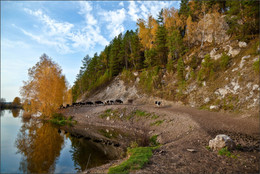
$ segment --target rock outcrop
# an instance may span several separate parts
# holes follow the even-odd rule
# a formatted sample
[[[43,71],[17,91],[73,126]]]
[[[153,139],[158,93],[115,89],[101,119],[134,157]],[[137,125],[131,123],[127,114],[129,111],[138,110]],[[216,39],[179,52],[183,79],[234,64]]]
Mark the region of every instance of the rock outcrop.
[[[228,136],[223,134],[219,134],[221,135],[217,135],[216,138],[209,141],[209,147],[214,150],[219,150],[226,147],[229,149],[227,150],[231,150],[235,148],[235,144],[233,140]]]

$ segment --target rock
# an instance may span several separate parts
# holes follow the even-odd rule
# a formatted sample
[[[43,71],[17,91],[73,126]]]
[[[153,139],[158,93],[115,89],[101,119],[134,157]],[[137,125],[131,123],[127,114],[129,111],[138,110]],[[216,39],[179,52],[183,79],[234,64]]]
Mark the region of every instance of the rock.
[[[187,151],[192,152],[196,152],[196,150],[194,149],[187,149]]]
[[[252,88],[253,91],[259,88],[259,85],[255,84],[254,86],[253,84],[253,90]]]
[[[134,72],[134,74],[133,72],[134,76],[138,76],[138,72]]]
[[[217,52],[217,48],[214,48],[210,53],[210,57],[215,60],[219,59],[222,55],[223,54],[216,54]]]
[[[253,82],[250,82],[246,85],[248,89],[251,87],[252,83]]]
[[[215,138],[215,139],[210,140],[209,143],[209,147],[214,150],[219,150],[226,147],[229,149],[227,150],[231,150],[235,148],[235,144],[233,140],[228,136],[224,134],[219,134],[221,135],[217,135]]]
[[[208,97],[204,99],[204,102],[205,104],[209,102],[210,100]]]
[[[231,49],[229,49],[228,55],[234,57],[239,54],[240,50],[239,48],[237,49],[233,49],[231,46]]]
[[[239,67],[242,68],[244,65],[245,59],[251,58],[250,57],[250,55],[242,57]]]
[[[219,107],[215,105],[211,105],[210,107],[211,111],[213,109],[218,109]]]
[[[238,68],[235,68],[231,71],[233,72],[238,70]]]
[[[238,44],[240,48],[248,46],[247,45],[247,43],[245,42],[240,41]]]

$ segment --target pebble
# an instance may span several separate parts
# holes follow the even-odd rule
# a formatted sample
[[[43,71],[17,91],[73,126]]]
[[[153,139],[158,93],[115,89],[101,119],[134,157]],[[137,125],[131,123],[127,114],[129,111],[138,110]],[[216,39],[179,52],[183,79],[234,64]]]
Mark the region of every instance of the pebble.
[[[196,150],[194,149],[187,149],[187,151],[192,152],[196,152]]]

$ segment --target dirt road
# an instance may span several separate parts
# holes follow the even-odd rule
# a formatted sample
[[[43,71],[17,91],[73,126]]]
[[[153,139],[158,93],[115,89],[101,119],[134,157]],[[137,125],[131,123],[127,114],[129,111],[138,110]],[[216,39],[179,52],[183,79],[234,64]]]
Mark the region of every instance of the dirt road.
[[[135,105],[124,105],[88,106],[69,108],[62,112],[67,115],[73,115],[74,117],[82,127],[89,125],[112,127],[131,132],[136,131],[141,131],[145,130],[150,136],[154,135],[158,135],[158,140],[162,145],[159,149],[155,151],[149,163],[142,169],[134,173],[225,173],[235,173],[239,172],[246,173],[259,173],[259,118],[255,117],[246,117],[242,115],[236,115],[205,111],[189,107],[170,104],[158,108],[153,105],[147,105],[137,104]],[[225,134],[231,137],[240,148],[232,152],[235,158],[220,156],[217,152],[213,152],[207,149],[209,140],[214,138],[219,134]],[[155,116],[126,119],[127,115],[136,110],[145,111]],[[109,109],[116,110],[119,116],[116,120],[111,116],[107,116],[102,119],[100,115]],[[105,172],[112,163],[90,170],[90,172]],[[193,149],[193,152],[188,151],[187,149]]]

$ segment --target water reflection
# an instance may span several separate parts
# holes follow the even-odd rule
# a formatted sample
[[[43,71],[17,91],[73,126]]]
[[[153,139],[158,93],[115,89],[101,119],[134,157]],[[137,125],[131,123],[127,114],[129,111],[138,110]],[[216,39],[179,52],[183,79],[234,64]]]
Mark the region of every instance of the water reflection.
[[[42,123],[33,119],[25,120],[22,126],[15,142],[15,144],[18,150],[18,153],[20,153],[24,156],[21,160],[19,170],[24,173],[53,173],[55,169],[55,164],[57,159],[60,155],[60,152],[62,148],[64,143],[64,139],[57,131],[57,129],[48,123]]]
[[[48,122],[42,122],[36,119],[32,119],[27,117],[23,117],[22,111],[20,114],[22,118],[21,120],[22,124],[16,138],[15,142],[15,146],[17,149],[17,153],[22,155],[19,166],[19,171],[25,173],[49,173],[62,172],[60,173],[69,172],[81,172],[88,168],[95,167],[106,163],[109,159],[113,159],[105,152],[103,145],[94,143],[94,142],[81,138],[80,139],[72,136],[70,134],[63,131],[58,131],[59,129],[53,125]],[[107,146],[105,149],[109,151]],[[89,156],[90,158],[88,163]]]
[[[11,111],[14,118],[18,117],[20,112],[20,109],[12,109]]]
[[[77,171],[77,172],[84,171],[86,168],[90,168],[98,166],[103,164],[107,162],[108,160],[108,156],[104,154],[104,152],[93,143],[94,142],[88,141],[82,138],[80,139],[73,137],[70,136],[70,139],[72,143],[72,150],[70,151],[72,154],[72,158],[74,162],[74,166]]]
[[[0,116],[4,116],[5,112],[5,110],[1,110],[0,108]]]

